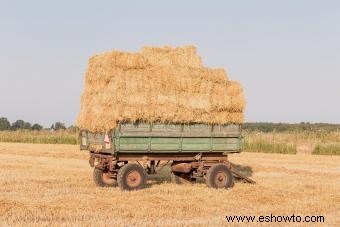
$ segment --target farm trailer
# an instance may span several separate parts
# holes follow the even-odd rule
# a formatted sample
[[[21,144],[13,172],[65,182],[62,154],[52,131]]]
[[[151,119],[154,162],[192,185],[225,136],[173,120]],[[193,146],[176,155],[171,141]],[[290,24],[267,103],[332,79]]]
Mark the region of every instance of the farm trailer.
[[[148,175],[156,174],[156,172],[167,164],[171,164],[171,180],[177,184],[192,182],[201,177],[205,178],[206,184],[212,188],[228,188],[233,186],[233,180],[234,176],[243,179],[248,182],[254,183],[252,180],[242,175],[228,160],[228,154],[241,152],[241,126],[232,124],[224,125],[188,124],[172,124],[120,123],[116,128],[106,133],[94,133],[84,130],[80,131],[80,150],[89,150],[90,154],[89,162],[91,167],[94,167],[93,178],[96,184],[101,187],[112,186],[118,186],[124,190],[137,190],[145,187]]]

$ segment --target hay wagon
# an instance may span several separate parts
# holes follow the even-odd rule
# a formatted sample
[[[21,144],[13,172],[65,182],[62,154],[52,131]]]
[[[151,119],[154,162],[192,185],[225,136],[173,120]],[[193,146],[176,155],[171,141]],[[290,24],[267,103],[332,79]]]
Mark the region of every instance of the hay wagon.
[[[210,188],[228,188],[233,186],[233,182],[234,176],[242,178],[247,181],[252,182],[251,180],[245,177],[238,171],[232,165],[228,160],[228,154],[241,152],[241,126],[232,124],[222,125],[190,124],[172,124],[138,123],[134,124],[126,123],[120,123],[116,128],[106,133],[94,133],[84,130],[80,132],[81,150],[88,150],[90,154],[89,164],[94,168],[93,177],[96,184],[101,187],[110,186],[118,186],[124,190],[137,190],[145,187],[148,175],[156,174],[158,170],[167,164],[171,164],[171,178],[174,183],[183,183],[194,182],[198,178],[203,177]]]

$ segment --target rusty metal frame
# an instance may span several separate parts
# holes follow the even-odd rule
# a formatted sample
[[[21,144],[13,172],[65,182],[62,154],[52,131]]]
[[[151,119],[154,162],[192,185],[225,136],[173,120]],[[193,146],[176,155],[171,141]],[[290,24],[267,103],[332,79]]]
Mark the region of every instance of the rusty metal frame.
[[[161,161],[167,161],[167,163],[172,162],[171,168],[173,172],[187,173],[192,172],[194,177],[204,177],[210,167],[217,163],[224,163],[230,169],[234,176],[242,179],[246,182],[254,184],[256,182],[245,176],[231,163],[228,160],[228,156],[221,153],[200,153],[192,154],[188,153],[168,154],[142,154],[120,153],[115,155],[111,154],[103,153],[90,152],[90,157],[89,162],[92,168],[95,166],[95,160],[98,160],[99,162],[96,168],[108,168],[111,172],[118,171],[116,164],[121,163],[126,163],[130,161],[140,161],[144,163],[157,161],[157,167]],[[156,174],[156,170],[150,172],[150,174]],[[160,168],[162,168],[166,165],[164,165]]]
[[[200,161],[213,161],[224,162],[228,161],[228,156],[221,153],[192,153],[194,154],[186,153],[175,153],[177,154],[169,153],[151,153],[147,154],[143,153],[142,154],[134,153],[135,154],[129,153],[120,153],[115,155],[111,154],[108,154],[91,152],[90,153],[91,158],[106,159],[112,159],[116,161],[198,161],[197,158],[198,156]]]

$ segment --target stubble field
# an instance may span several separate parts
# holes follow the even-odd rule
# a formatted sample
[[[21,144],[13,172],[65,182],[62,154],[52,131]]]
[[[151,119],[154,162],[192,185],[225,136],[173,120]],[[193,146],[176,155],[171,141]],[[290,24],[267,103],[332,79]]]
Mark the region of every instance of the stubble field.
[[[158,177],[149,180],[148,187],[144,190],[132,192],[124,192],[116,188],[97,188],[92,181],[92,170],[87,163],[88,154],[79,150],[77,145],[32,144],[0,143],[0,226],[64,226],[68,225],[87,226],[132,226],[188,226],[213,226],[230,225],[225,218],[226,215],[309,215],[324,216],[326,221],[319,226],[332,225],[340,225],[340,156],[322,156],[306,154],[283,154],[243,153],[230,156],[231,161],[236,164],[241,165],[241,169],[258,183],[254,185],[237,182],[231,190],[216,190],[207,188],[203,182],[191,185],[176,185],[169,182],[169,174],[165,173]],[[253,223],[254,226],[262,223]],[[272,226],[273,222],[266,225]],[[304,226],[308,223],[300,223]]]

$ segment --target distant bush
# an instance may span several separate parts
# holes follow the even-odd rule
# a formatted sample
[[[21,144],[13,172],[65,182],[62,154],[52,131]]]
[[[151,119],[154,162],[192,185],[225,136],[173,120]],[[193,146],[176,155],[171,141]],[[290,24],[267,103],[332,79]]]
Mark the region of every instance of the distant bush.
[[[324,155],[340,155],[340,144],[318,144],[315,148],[313,152],[313,154]]]
[[[272,143],[261,141],[263,142],[251,142],[245,141],[243,145],[243,150],[247,152],[253,152],[272,153],[292,154],[296,154],[296,146],[294,145],[288,144]]]
[[[0,142],[4,142],[25,143],[29,143],[52,144],[78,144],[78,134],[74,132],[70,132],[67,130],[52,131],[48,130],[33,131],[25,130],[18,130],[16,131],[1,131],[0,134]]]

